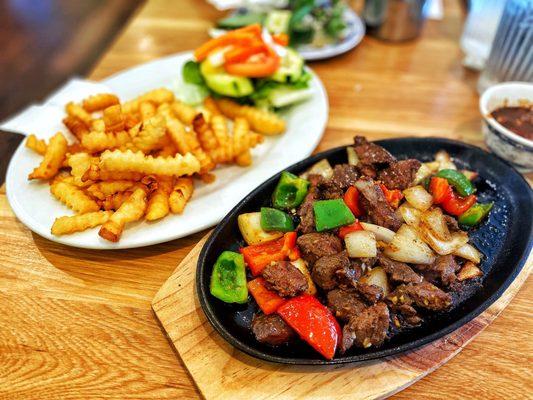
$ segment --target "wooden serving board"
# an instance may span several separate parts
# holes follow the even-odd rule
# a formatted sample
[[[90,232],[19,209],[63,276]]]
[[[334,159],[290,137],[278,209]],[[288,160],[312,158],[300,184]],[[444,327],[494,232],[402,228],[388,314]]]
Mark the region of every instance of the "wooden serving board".
[[[200,306],[196,292],[195,277],[197,260],[201,249],[209,235],[206,235],[183,260],[153,299],[152,307],[170,342],[174,346],[199,389],[206,399],[292,399],[296,398],[317,399],[375,399],[384,398],[402,390],[446,363],[492,322],[509,303],[527,278],[533,266],[533,258],[531,254],[520,274],[499,300],[474,320],[447,336],[416,350],[381,360],[338,366],[285,366],[258,360],[235,349],[216,333],[207,320]]]

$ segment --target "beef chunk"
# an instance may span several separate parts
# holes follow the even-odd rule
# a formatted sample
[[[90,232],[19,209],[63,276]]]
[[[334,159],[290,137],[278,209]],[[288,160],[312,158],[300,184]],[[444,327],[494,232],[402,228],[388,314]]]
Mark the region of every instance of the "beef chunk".
[[[414,304],[419,307],[434,311],[441,311],[450,307],[452,303],[452,299],[451,295],[443,291],[434,285],[426,281],[416,284],[399,285],[388,297],[392,302],[394,304]]]
[[[346,190],[355,183],[359,175],[357,167],[347,164],[337,164],[333,169],[333,175],[330,179],[323,182],[319,185],[322,198],[327,199],[332,199],[341,198]]]
[[[326,233],[308,233],[297,237],[297,244],[301,252],[302,257],[307,263],[311,268],[319,258],[328,255],[332,255],[341,252],[343,248],[341,240],[337,236]]]
[[[438,256],[433,264],[427,265],[416,265],[416,268],[422,272],[427,280],[431,282],[439,282],[446,286],[450,286],[457,278],[455,274],[460,268],[453,255],[447,255],[443,256]]]
[[[392,164],[378,173],[378,177],[388,189],[396,189],[403,190],[409,187],[415,178],[417,172],[421,165],[420,161],[413,159],[409,159],[392,163]]]
[[[351,267],[350,261],[345,251],[344,251],[337,254],[324,256],[317,260],[312,271],[312,279],[317,285],[323,289],[328,290],[335,288],[338,284],[336,277],[336,271],[346,269]]]
[[[265,285],[268,289],[276,291],[281,297],[293,297],[307,290],[308,288],[308,283],[307,279],[300,270],[297,269],[294,265],[287,261],[279,261],[266,266],[262,271],[262,275],[265,280]]]
[[[366,138],[357,135],[354,139],[354,149],[359,159],[359,163],[363,166],[369,166],[375,168],[383,168],[396,161],[395,157],[382,147],[366,140]]]
[[[335,289],[327,292],[327,302],[328,306],[334,315],[339,319],[343,321],[347,321],[361,312],[366,306],[360,299],[354,289]]]
[[[322,176],[313,174],[312,174],[307,177],[310,182],[309,190],[304,200],[300,206],[297,212],[300,218],[300,222],[297,228],[298,231],[304,234],[314,232],[315,230],[315,226],[313,206],[315,201],[318,199],[318,187],[317,187],[322,180]]]
[[[276,314],[272,314],[270,315],[255,315],[252,322],[252,331],[257,341],[274,346],[280,345],[288,342],[296,336],[292,328],[285,323],[281,317]]]
[[[370,179],[359,179],[355,185],[362,195],[361,200],[362,204],[365,208],[369,219],[372,223],[388,228],[394,231],[398,230],[402,223],[392,208],[388,203],[382,190],[375,182]]]
[[[363,262],[360,261],[360,259],[350,259],[350,265],[345,267],[342,269],[336,271],[336,277],[339,284],[349,286],[353,286],[353,282],[358,281],[363,274]]]
[[[378,262],[382,267],[389,277],[390,280],[395,283],[420,283],[422,280],[421,276],[415,273],[411,267],[404,263],[392,260],[384,255],[380,254],[378,257]]]
[[[354,286],[356,290],[360,295],[364,299],[369,303],[374,304],[383,297],[383,290],[380,286],[366,284],[364,283],[356,282]]]
[[[365,309],[355,316],[351,318],[349,322],[343,327],[343,335],[340,347],[340,351],[344,353],[355,344],[358,347],[367,348],[371,346],[380,346],[386,338],[389,328],[389,308],[382,302],[381,302]]]
[[[397,307],[393,310],[401,316],[406,325],[411,326],[411,327],[420,325],[423,320],[417,313],[417,311],[410,305],[406,304],[402,304]]]

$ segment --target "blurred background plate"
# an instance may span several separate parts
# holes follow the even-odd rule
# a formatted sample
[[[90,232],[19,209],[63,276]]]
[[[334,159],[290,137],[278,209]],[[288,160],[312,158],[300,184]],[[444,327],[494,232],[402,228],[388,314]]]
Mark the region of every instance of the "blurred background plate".
[[[42,157],[21,145],[14,154],[9,165],[6,180],[7,196],[11,207],[19,219],[31,230],[50,240],[79,248],[104,249],[135,248],[164,242],[183,237],[215,225],[248,193],[259,184],[277,172],[310,155],[323,135],[328,115],[328,102],[325,90],[318,77],[311,71],[312,76],[311,85],[314,94],[311,98],[284,111],[282,115],[287,122],[287,129],[284,134],[274,137],[265,137],[265,142],[253,150],[253,163],[250,167],[224,166],[216,169],[216,181],[210,185],[197,181],[194,194],[182,215],[170,215],[161,221],[150,223],[145,221],[128,225],[119,243],[111,243],[99,237],[97,228],[74,234],[56,237],[49,232],[55,218],[65,215],[71,215],[72,211],[51,196],[48,182],[28,181],[27,176],[39,163]],[[186,52],[155,60],[121,72],[102,81],[124,101],[157,87],[171,87],[179,76],[183,64],[192,57],[192,53]]]

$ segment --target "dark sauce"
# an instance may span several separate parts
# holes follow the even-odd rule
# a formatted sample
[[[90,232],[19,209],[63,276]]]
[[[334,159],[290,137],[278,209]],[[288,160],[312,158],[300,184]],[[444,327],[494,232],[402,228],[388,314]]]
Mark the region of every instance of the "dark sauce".
[[[533,140],[533,106],[504,106],[492,111],[491,116],[500,124],[514,133],[523,137],[529,140]]]

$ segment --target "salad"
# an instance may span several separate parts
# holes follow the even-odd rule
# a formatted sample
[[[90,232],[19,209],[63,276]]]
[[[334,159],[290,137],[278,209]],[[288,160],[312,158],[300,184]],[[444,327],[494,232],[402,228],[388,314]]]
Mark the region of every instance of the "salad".
[[[182,100],[189,103],[199,103],[210,94],[216,97],[229,97],[243,104],[250,104],[263,109],[280,109],[306,99],[313,93],[309,86],[311,75],[305,70],[303,58],[294,50],[288,47],[288,36],[284,34],[276,34],[272,35],[258,24],[253,24],[226,33],[203,44],[194,51],[194,59],[185,64],[182,71],[184,84],[187,90],[180,90],[187,95]]]
[[[343,16],[347,7],[343,0],[289,0],[285,9],[258,10],[250,9],[242,9],[227,17],[217,21],[217,29],[233,29],[256,23],[262,25],[272,34],[284,34],[288,35],[291,46],[308,45],[319,47],[341,40],[345,34],[346,26]]]

